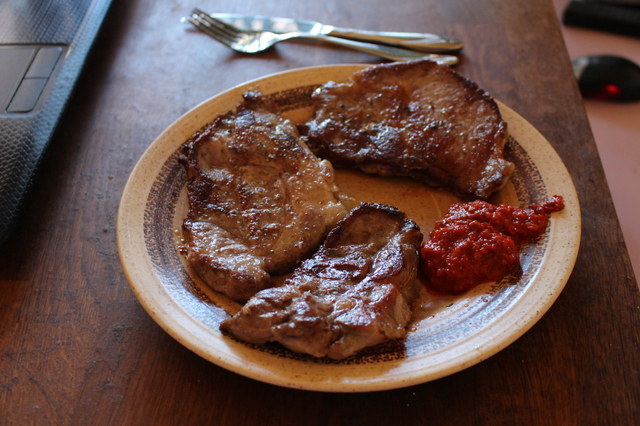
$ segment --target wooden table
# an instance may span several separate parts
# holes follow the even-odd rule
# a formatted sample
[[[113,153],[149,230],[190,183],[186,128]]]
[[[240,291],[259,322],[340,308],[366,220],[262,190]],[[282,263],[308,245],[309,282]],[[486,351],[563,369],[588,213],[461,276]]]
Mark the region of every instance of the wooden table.
[[[200,2],[204,10],[311,18],[339,25],[374,29],[427,31],[457,36],[467,43],[458,70],[526,118],[549,140],[566,164],[580,196],[583,222],[581,249],[572,276],[556,303],[530,331],[496,356],[456,374],[414,387],[372,393],[334,394],[279,388],[231,373],[193,354],[163,331],[143,309],[129,288],[120,265],[115,238],[116,212],[127,177],[145,149],[161,131],[194,105],[236,84],[279,71],[314,65],[349,63],[378,63],[375,57],[316,43],[287,43],[256,57],[236,54],[178,22],[196,4],[166,0],[115,1],[67,111],[50,146],[17,231],[0,250],[0,424],[135,424],[308,425],[373,424],[640,424],[640,297],[597,152],[550,0],[449,0],[445,1],[331,0],[312,3],[289,0],[270,2],[246,0],[246,7],[229,0]]]

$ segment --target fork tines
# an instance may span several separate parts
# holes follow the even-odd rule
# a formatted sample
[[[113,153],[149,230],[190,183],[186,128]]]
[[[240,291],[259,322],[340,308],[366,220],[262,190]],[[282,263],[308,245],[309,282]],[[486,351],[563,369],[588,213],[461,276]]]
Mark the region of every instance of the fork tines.
[[[208,35],[222,43],[230,47],[233,43],[237,42],[240,36],[237,30],[232,26],[207,14],[199,9],[195,8],[192,12],[192,15],[188,18],[191,23],[199,29]]]

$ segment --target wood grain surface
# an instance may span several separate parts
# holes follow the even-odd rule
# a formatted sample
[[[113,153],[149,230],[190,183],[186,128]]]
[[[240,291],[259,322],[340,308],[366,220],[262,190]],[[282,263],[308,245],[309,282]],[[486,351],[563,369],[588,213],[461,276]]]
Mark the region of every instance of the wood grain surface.
[[[17,229],[0,250],[0,424],[80,424],[350,425],[485,424],[640,424],[640,297],[602,168],[550,0],[325,0],[321,2],[203,0],[199,3],[170,0],[115,1],[48,151]],[[505,350],[475,366],[445,378],[409,388],[374,393],[340,394],[299,391],[265,384],[226,371],[190,352],[161,329],[141,307],[128,285],[120,265],[115,238],[116,215],[121,194],[131,170],[150,143],[179,116],[206,99],[237,84],[275,72],[314,65],[381,62],[372,56],[310,41],[288,42],[255,56],[237,54],[179,22],[195,6],[211,12],[250,13],[311,19],[346,27],[432,32],[456,36],[466,43],[457,69],[532,123],[557,150],[573,178],[581,203],[583,227],[580,253],[571,278],[557,302],[533,328]]]

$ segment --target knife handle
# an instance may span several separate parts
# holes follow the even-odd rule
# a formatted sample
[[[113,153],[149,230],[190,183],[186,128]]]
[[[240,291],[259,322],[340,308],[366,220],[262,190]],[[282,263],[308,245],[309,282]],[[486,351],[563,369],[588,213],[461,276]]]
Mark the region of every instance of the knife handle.
[[[429,59],[444,65],[455,65],[458,61],[458,57],[451,55],[431,54],[390,46],[383,44],[379,44],[363,42],[343,38],[321,35],[299,35],[299,37],[314,39],[323,41],[337,45],[368,53],[394,61],[402,61],[418,59]]]
[[[421,33],[393,32],[381,32],[360,30],[331,27],[331,30],[325,33],[326,35],[355,40],[380,43],[426,52],[449,52],[458,51],[463,48],[463,43],[459,40],[453,38],[441,36],[435,34]]]

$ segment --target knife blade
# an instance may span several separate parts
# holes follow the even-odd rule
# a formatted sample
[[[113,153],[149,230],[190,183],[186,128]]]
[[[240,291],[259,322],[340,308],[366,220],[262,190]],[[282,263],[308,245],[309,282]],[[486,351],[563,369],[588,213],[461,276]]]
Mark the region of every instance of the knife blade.
[[[229,14],[225,13],[213,13],[211,16],[242,29],[257,31],[270,31],[275,33],[296,32],[304,34],[332,36],[354,40],[380,43],[426,52],[447,52],[458,51],[463,48],[463,42],[454,38],[426,33],[398,32],[382,32],[340,28],[312,21],[254,15]]]

